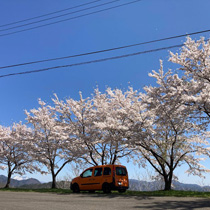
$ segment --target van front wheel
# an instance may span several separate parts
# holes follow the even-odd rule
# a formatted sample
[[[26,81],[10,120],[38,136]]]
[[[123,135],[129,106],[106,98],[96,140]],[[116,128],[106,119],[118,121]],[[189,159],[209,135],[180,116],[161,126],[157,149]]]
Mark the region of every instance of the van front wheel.
[[[80,191],[79,186],[76,182],[74,185],[73,183],[72,191],[73,189],[73,193],[79,193]]]
[[[111,188],[110,184],[106,183],[104,183],[102,187],[103,192],[106,193],[111,193]]]

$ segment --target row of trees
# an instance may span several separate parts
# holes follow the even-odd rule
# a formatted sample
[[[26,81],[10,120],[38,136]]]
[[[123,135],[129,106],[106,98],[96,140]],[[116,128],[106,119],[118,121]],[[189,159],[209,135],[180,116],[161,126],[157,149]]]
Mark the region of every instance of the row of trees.
[[[80,100],[69,99],[60,100],[56,94],[52,99],[53,105],[49,105],[39,99],[39,108],[25,111],[27,124],[18,123],[10,127],[0,127],[0,167],[8,170],[8,181],[6,187],[9,187],[10,179],[13,172],[23,174],[26,170],[30,172],[38,171],[42,173],[52,173],[52,188],[56,188],[56,177],[66,164],[71,162],[82,163],[87,163],[91,165],[112,164],[119,162],[121,158],[126,157],[133,160],[144,167],[148,162],[162,178],[165,184],[165,190],[170,190],[175,168],[186,163],[189,167],[187,173],[202,176],[203,172],[210,172],[200,162],[210,156],[210,152],[208,139],[210,134],[208,130],[210,115],[210,42],[203,39],[194,42],[189,36],[179,54],[170,53],[170,61],[180,66],[178,75],[169,70],[164,74],[162,60],[159,71],[154,71],[148,76],[155,77],[157,85],[145,87],[142,93],[130,87],[125,91],[118,89],[107,88],[105,93],[101,93],[99,89],[95,89],[94,94],[89,98],[84,98],[80,92]],[[43,171],[42,166],[46,166],[49,171]]]

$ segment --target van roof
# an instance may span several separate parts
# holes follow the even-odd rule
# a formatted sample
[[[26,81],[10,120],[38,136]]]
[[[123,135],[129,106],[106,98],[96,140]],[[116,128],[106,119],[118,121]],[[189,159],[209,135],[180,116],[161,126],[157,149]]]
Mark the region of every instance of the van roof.
[[[112,166],[119,167],[125,167],[126,169],[126,166],[121,165],[117,165],[113,164],[115,165],[109,164],[107,165],[100,165],[89,167],[89,168],[102,167],[114,167]]]

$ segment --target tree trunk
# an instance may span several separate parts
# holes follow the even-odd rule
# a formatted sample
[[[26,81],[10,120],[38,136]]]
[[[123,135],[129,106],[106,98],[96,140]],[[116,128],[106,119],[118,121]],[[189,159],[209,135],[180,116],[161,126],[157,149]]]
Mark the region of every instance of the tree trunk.
[[[165,186],[164,190],[166,191],[171,190],[172,181],[173,173],[174,172],[170,172],[167,176],[164,177],[165,185]]]
[[[165,179],[165,186],[164,191],[172,190],[171,189],[171,183],[168,179],[167,182]]]
[[[114,157],[111,163],[111,165],[114,165],[117,159],[117,156],[115,151]]]
[[[52,186],[51,187],[52,189],[57,188],[56,183],[56,175],[54,171],[54,166],[55,165],[51,164],[51,168],[52,180]]]
[[[7,182],[4,188],[9,188],[10,183],[11,179],[12,173],[10,170],[8,173]]]
[[[56,177],[53,173],[52,175],[52,187],[50,188],[54,189],[57,188],[56,183]]]

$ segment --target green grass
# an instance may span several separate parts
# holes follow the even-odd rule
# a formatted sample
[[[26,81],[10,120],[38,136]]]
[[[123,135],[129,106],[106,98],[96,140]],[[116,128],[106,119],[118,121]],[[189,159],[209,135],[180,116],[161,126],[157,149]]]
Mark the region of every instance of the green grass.
[[[184,197],[201,197],[210,198],[210,192],[204,192],[186,191],[178,191],[173,190],[169,191],[147,191],[149,192],[143,191],[145,192],[139,191],[126,191],[126,193],[118,193],[117,191],[113,191],[112,194],[113,196],[117,196],[121,195],[122,196],[165,196]],[[31,192],[50,193],[68,194],[72,193],[72,191],[68,189],[27,189],[15,188],[11,188],[7,189],[1,188],[0,191],[4,191],[21,192]],[[104,192],[98,191],[94,194],[104,194],[102,193]],[[88,192],[80,192],[83,194],[88,194]]]

